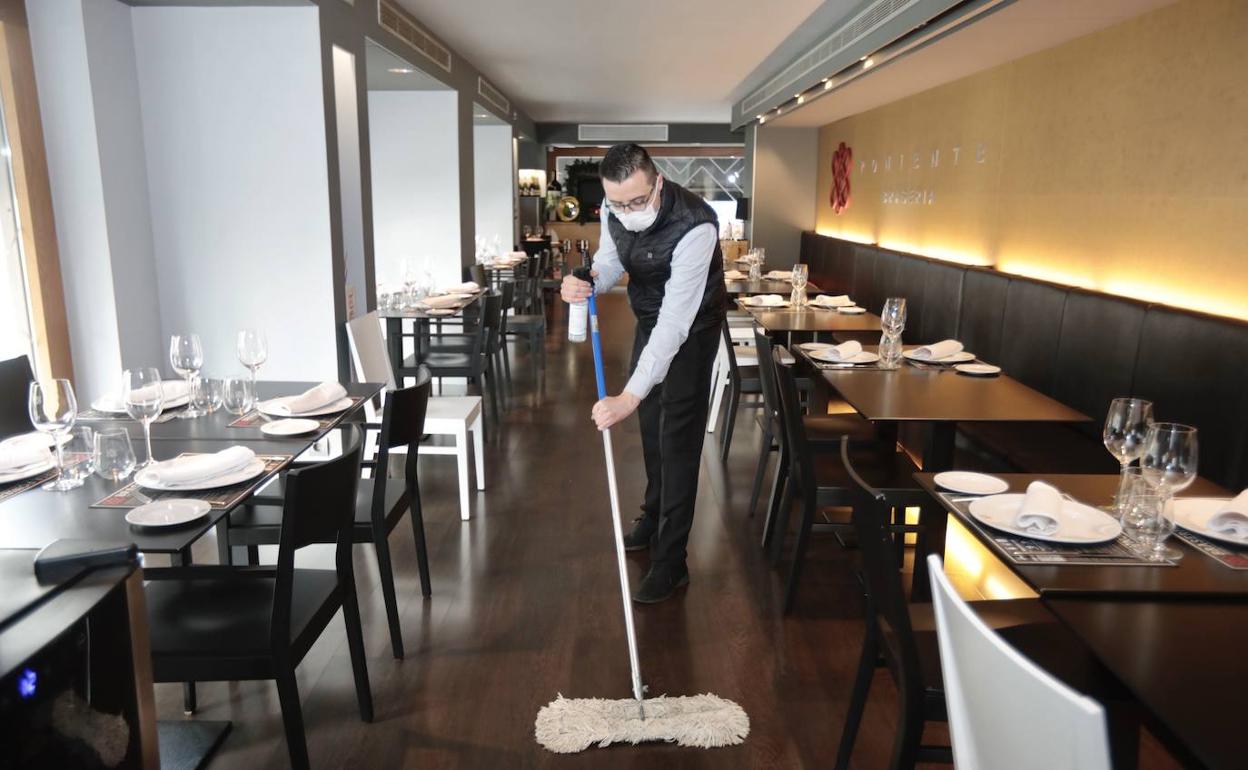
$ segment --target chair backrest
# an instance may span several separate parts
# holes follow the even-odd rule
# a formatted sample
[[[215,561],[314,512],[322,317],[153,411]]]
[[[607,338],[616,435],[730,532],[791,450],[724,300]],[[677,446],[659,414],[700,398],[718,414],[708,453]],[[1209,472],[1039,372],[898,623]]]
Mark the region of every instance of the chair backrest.
[[[515,285],[514,281],[505,281],[499,286],[500,304],[500,334],[506,334],[507,328],[507,320],[509,312],[514,309],[515,297]]]
[[[1022,770],[1059,767],[1074,770],[1108,770],[1112,767],[1104,709],[1095,701],[1076,692],[1017,651],[988,626],[954,591],[935,553],[928,560],[953,754],[958,769],[973,770],[1009,767]]]
[[[396,386],[393,370],[386,347],[386,343],[381,333],[381,320],[375,310],[364,315],[356,317],[347,323],[347,331],[355,375],[360,382],[384,382],[389,390],[393,390]]]
[[[761,387],[763,396],[764,408],[773,421],[783,423],[776,383],[775,368],[778,364],[774,355],[772,343],[769,337],[756,328],[754,332]],[[781,443],[782,449],[785,444]]]
[[[32,427],[27,407],[29,384],[33,379],[33,373],[27,356],[23,355],[0,362],[0,438],[31,431]]]
[[[431,371],[423,365],[416,370],[414,385],[389,393],[383,413],[375,467],[371,510],[374,527],[384,527],[384,519],[390,512],[385,509],[390,449],[399,446],[406,447],[404,477],[409,503],[414,505],[418,495],[418,468],[419,446],[423,436],[428,404],[432,389]]]
[[[739,368],[735,353],[734,345],[734,341],[731,336],[731,331],[726,318],[721,325],[722,344],[726,347],[726,357],[728,362],[730,375],[734,381],[739,380]]]
[[[889,525],[890,507],[884,493],[867,483],[854,466],[849,451],[850,442],[848,436],[841,439],[841,461],[851,481],[852,521],[861,558],[861,565],[868,602],[867,624],[877,623],[886,660],[900,690],[904,689],[911,703],[922,697],[923,682],[922,671],[914,638],[894,538],[902,535]]]
[[[473,282],[477,283],[480,288],[489,288],[486,270],[483,265],[478,264],[474,264],[469,267],[469,274]]]
[[[805,427],[802,417],[802,406],[793,369],[780,361],[780,350],[773,350],[772,360],[781,418],[783,439],[786,443],[791,481],[803,500],[813,504],[817,496],[817,489],[812,460],[813,453],[809,449]]]

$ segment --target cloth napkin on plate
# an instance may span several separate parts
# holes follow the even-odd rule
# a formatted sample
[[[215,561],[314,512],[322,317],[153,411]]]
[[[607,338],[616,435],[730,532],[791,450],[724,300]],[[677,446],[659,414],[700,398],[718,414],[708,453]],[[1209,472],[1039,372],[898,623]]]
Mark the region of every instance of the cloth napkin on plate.
[[[820,352],[820,357],[837,361],[847,361],[859,355],[862,351],[862,346],[860,342],[851,340],[840,344],[829,346]]]
[[[963,351],[964,345],[956,339],[947,339],[936,343],[915,349],[911,356],[922,360],[937,361],[955,355]]]
[[[809,305],[832,308],[852,306],[854,304],[848,295],[818,295],[809,301]]]
[[[774,280],[790,280],[792,275],[791,271],[777,270],[771,270],[766,274],[766,278]]]
[[[725,280],[745,280],[748,275],[739,270],[731,269],[724,272],[724,276]]]
[[[464,302],[460,298],[448,295],[443,295],[439,296],[428,296],[421,300],[422,304],[429,308],[455,308],[460,306]]]
[[[241,470],[246,467],[255,460],[255,453],[249,448],[242,446],[233,446],[219,452],[176,458],[154,464],[148,471],[152,481],[162,485],[182,485],[207,480]]]
[[[1018,528],[1030,534],[1043,535],[1054,535],[1060,527],[1060,515],[1064,503],[1062,493],[1051,485],[1040,481],[1033,481],[1028,487],[1016,516],[1015,523]]]
[[[763,307],[770,307],[781,306],[785,304],[786,300],[778,294],[765,294],[752,297],[747,301],[747,304]]]
[[[446,288],[446,292],[451,293],[474,293],[480,290],[479,285],[475,282],[469,281],[464,283],[454,285]]]
[[[1206,523],[1206,529],[1211,532],[1243,541],[1248,544],[1248,488],[1219,509]]]
[[[141,387],[130,392],[134,403],[147,403],[153,400],[159,387],[164,403],[186,397],[188,393],[188,388],[185,380],[167,380]],[[124,410],[126,403],[124,391],[121,395],[107,397],[110,404]]]
[[[337,382],[324,382],[311,388],[299,395],[272,406],[272,411],[286,416],[308,412],[333,403],[343,398],[347,395],[345,388]]]
[[[50,450],[42,443],[36,440],[10,440],[0,444],[0,473],[8,473],[27,466],[50,461],[52,457]]]

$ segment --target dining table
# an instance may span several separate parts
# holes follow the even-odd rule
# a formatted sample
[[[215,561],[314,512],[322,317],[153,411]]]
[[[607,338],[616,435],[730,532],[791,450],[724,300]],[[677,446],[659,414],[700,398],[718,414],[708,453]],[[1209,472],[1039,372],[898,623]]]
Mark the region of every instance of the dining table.
[[[777,279],[763,277],[759,279],[737,279],[725,278],[725,290],[730,297],[766,294],[779,294],[787,297],[791,292],[793,288],[791,281],[784,279]],[[806,286],[807,295],[812,296],[824,293],[814,282],[808,282]]]
[[[430,312],[430,309],[420,305],[409,307],[378,309],[378,317],[385,322],[387,351],[393,366],[398,366],[404,361],[403,342],[405,338],[413,338],[416,360],[422,357],[423,343],[427,336],[429,325],[442,322],[461,322],[465,311],[479,302],[488,288],[482,287],[450,309],[451,313]],[[415,328],[413,332],[403,332],[404,321],[414,322]]]
[[[792,345],[796,334],[802,338],[820,339],[821,334],[840,336],[844,334],[855,337],[868,337],[881,333],[881,320],[879,316],[869,312],[854,314],[843,313],[835,309],[810,306],[796,307],[787,306],[775,307],[754,306],[737,301],[740,309],[750,314],[754,319],[770,336],[779,337],[787,344]]]
[[[1041,602],[1113,674],[1139,704],[1148,727],[1186,767],[1237,768],[1245,766],[1240,728],[1246,712],[1241,698],[1248,687],[1248,656],[1243,655],[1243,640],[1248,638],[1248,545],[1208,547],[1212,542],[1180,529],[1166,541],[1183,555],[1177,561],[1152,564],[1102,562],[1084,564],[1085,551],[1103,552],[1121,543],[1121,538],[1108,546],[1068,547],[1039,543],[1021,555],[1010,543],[1019,539],[980,522],[968,509],[977,497],[941,489],[933,473],[921,472],[914,477],[933,499],[1041,598]],[[1008,492],[1021,493],[1033,481],[1045,481],[1080,503],[1104,508],[1113,500],[1120,477],[1110,474],[994,474],[1008,485]],[[1231,498],[1230,491],[1199,477],[1179,497]]]

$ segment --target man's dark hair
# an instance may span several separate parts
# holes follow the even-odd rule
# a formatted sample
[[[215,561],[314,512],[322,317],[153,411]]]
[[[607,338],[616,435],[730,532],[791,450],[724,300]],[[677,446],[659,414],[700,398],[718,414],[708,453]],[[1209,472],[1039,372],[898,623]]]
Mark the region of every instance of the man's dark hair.
[[[638,170],[644,170],[648,178],[652,183],[657,175],[657,170],[647,151],[642,147],[634,143],[628,143],[615,145],[608,149],[600,164],[599,172],[602,179],[617,183],[621,183]]]

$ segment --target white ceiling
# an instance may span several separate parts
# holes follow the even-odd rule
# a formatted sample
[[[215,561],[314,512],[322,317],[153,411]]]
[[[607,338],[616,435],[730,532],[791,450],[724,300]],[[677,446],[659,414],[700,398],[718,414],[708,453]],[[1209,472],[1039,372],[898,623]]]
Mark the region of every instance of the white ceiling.
[[[846,85],[799,108],[768,121],[767,125],[798,127],[820,126],[873,108],[1091,33],[1175,1],[1166,0],[1018,0],[1012,4],[922,49],[874,69]]]
[[[429,31],[472,62],[482,73],[538,122],[728,122],[733,90],[823,2],[819,0],[629,0],[620,3],[591,0],[526,0],[517,3],[494,0],[399,0]],[[829,0],[850,6],[848,0]]]

